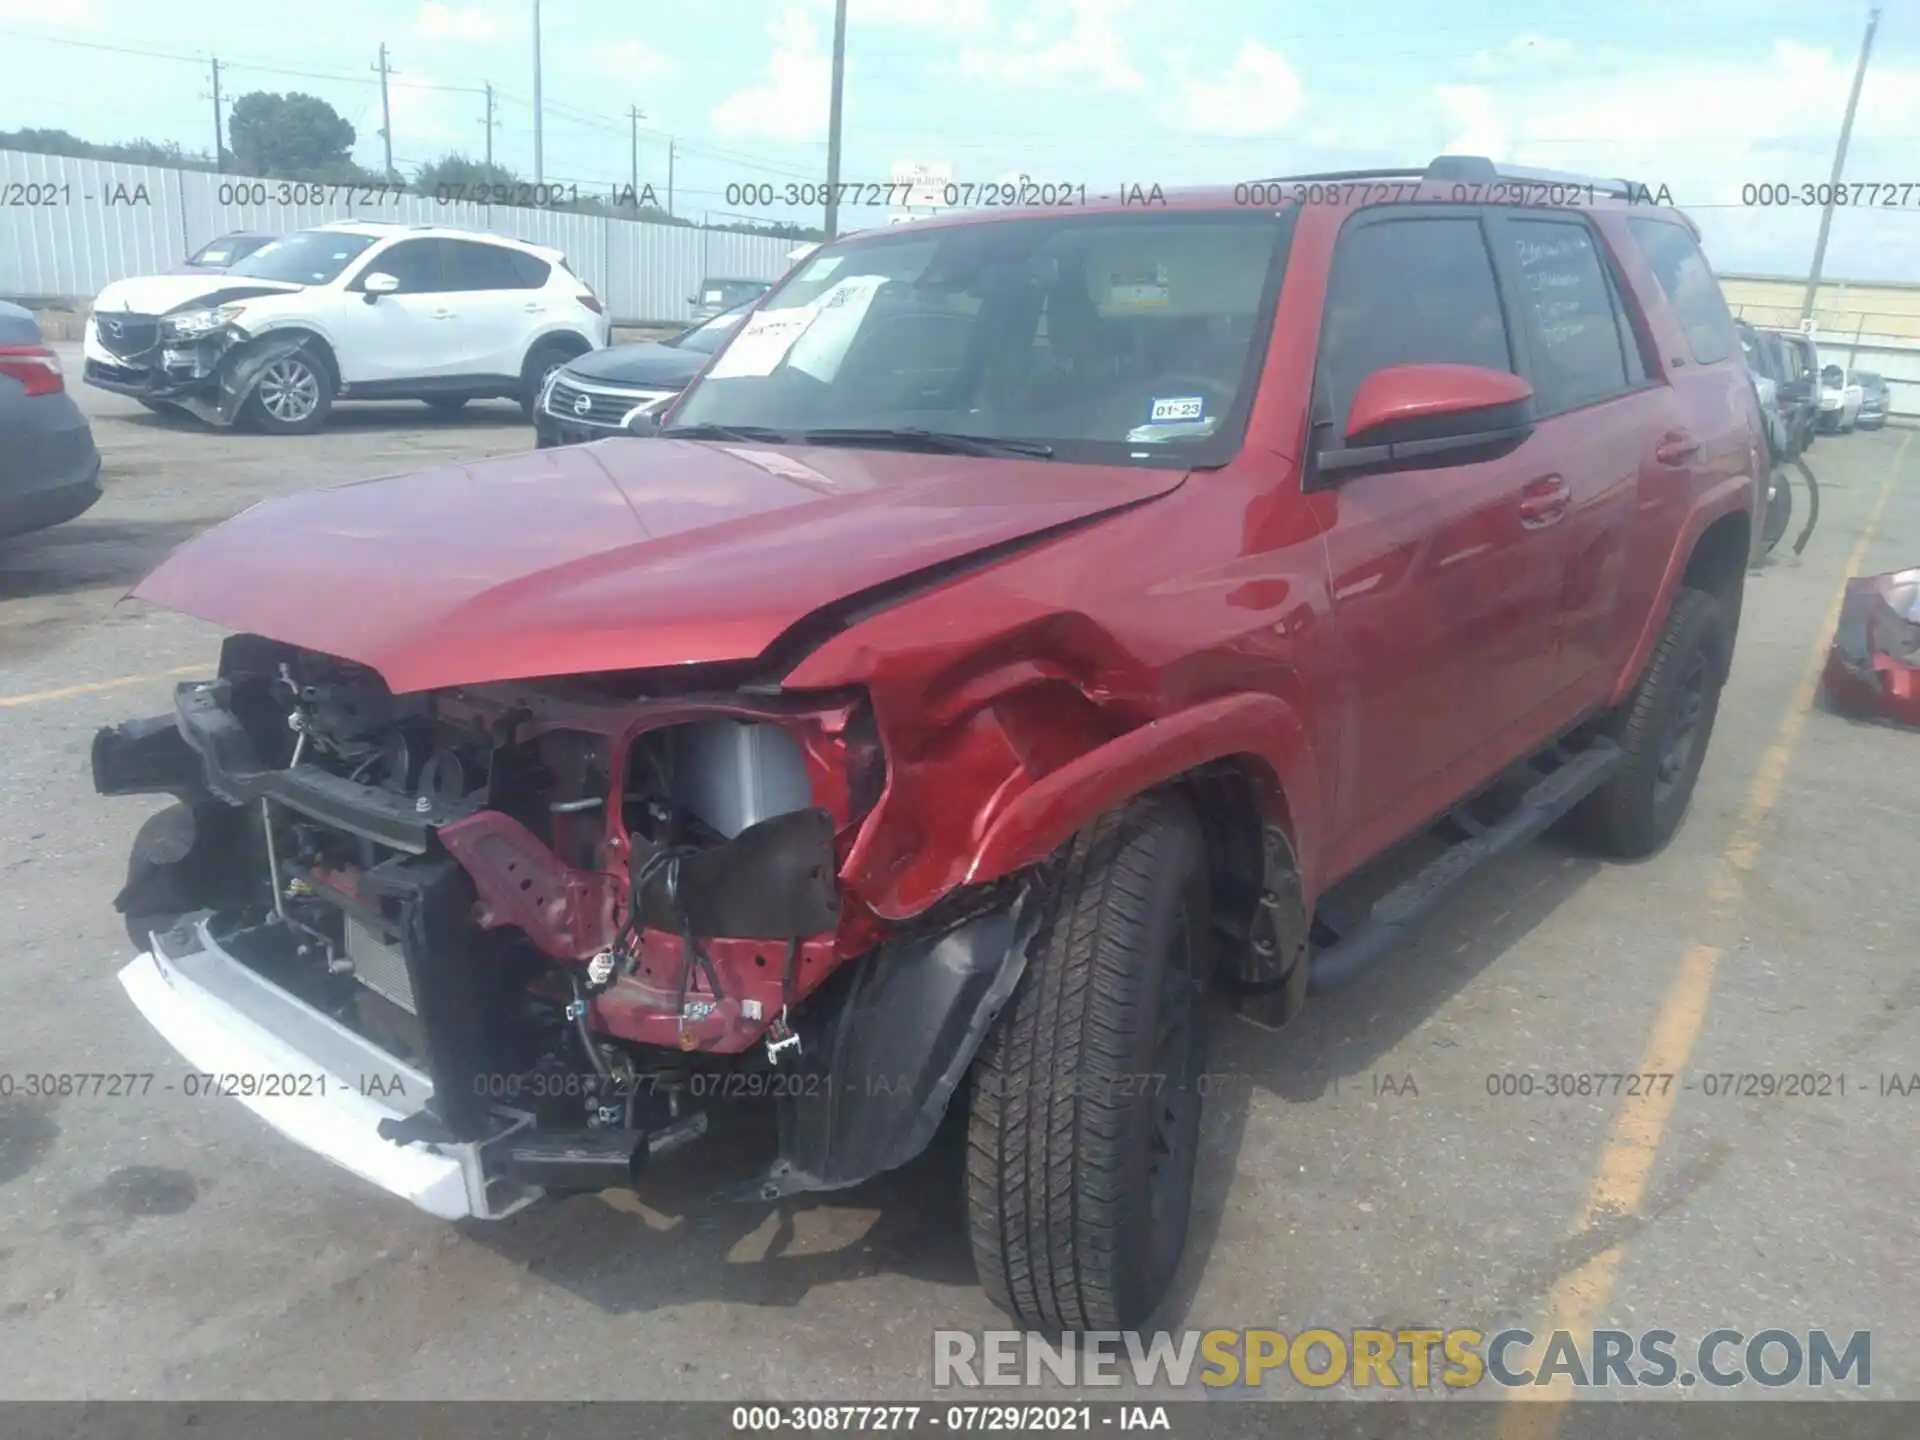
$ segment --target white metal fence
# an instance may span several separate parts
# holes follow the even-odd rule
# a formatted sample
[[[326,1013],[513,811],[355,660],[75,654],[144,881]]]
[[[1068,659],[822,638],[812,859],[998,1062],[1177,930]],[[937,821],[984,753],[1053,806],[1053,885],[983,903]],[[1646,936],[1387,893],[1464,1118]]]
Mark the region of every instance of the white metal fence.
[[[233,230],[279,232],[350,218],[451,226],[507,235],[560,249],[619,321],[682,320],[703,276],[776,280],[786,269],[792,240],[690,227],[651,224],[554,210],[455,202],[352,186],[325,186],[0,150],[0,297],[89,300],[113,280],[170,269],[207,241]]]

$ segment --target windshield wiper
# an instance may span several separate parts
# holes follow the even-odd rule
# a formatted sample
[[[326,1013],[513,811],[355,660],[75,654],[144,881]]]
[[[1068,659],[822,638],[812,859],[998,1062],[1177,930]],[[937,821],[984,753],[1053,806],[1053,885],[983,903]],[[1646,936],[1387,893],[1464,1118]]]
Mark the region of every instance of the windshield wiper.
[[[779,443],[791,443],[790,437],[781,431],[765,426],[736,426],[707,423],[669,426],[658,433],[661,438],[692,439],[713,439],[738,442]]]
[[[982,436],[914,427],[894,428],[826,428],[801,431],[798,438],[802,443],[828,445],[884,445],[905,443],[948,453],[992,457],[1051,458],[1055,452],[1053,447],[1042,442]]]

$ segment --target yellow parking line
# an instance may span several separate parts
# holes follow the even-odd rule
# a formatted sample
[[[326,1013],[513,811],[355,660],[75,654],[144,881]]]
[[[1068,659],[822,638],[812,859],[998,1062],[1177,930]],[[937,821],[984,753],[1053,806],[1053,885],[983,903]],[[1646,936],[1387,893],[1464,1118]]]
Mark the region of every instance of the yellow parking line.
[[[98,682],[93,682],[11,696],[0,696],[0,708],[10,708],[42,703],[164,679],[194,674],[205,674],[208,668],[205,662],[148,674],[125,676]]]
[[[1744,874],[1752,870],[1760,849],[1762,830],[1780,795],[1789,763],[1809,715],[1844,597],[1844,579],[1861,571],[1911,439],[1904,439],[1843,572],[1843,586],[1828,609],[1804,677],[1758,767],[1709,889],[1707,928],[1717,931],[1734,917]],[[1637,1095],[1624,1101],[1611,1126],[1574,1234],[1579,1235],[1639,1210],[1678,1094],[1678,1080],[1665,1093]],[[1639,1066],[1639,1073],[1682,1073],[1703,1027],[1721,948],[1696,942],[1687,948],[1656,1017]],[[1609,1245],[1565,1274],[1552,1290],[1547,1307],[1548,1318],[1527,1364],[1538,1363],[1545,1337],[1564,1330],[1578,1338],[1591,1333],[1609,1298],[1624,1246]],[[1572,1390],[1564,1376],[1555,1376],[1549,1385],[1508,1391],[1510,1397],[1550,1402],[1516,1407],[1503,1413],[1499,1440],[1553,1440]]]

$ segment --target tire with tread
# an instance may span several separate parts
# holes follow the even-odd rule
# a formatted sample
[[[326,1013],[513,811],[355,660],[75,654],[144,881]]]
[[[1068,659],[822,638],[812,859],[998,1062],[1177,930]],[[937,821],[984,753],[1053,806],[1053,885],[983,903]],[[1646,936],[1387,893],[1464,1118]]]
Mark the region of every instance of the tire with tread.
[[[1590,848],[1616,859],[1639,859],[1655,853],[1671,838],[1684,816],[1707,749],[1733,644],[1719,601],[1701,589],[1680,589],[1640,684],[1603,732],[1626,752],[1623,764],[1569,816],[1569,830]],[[1675,766],[1671,743],[1687,709],[1694,710],[1691,739]],[[1695,678],[1704,683],[1696,706],[1688,703]],[[1672,769],[1663,781],[1663,761]]]
[[[532,420],[546,377],[551,370],[564,366],[577,356],[579,351],[560,341],[543,340],[530,351],[522,370],[520,403],[524,417]]]
[[[974,1068],[968,1132],[967,1209],[975,1263],[989,1298],[1027,1328],[1076,1331],[1130,1328],[1145,1321],[1161,1300],[1179,1262],[1187,1227],[1200,1120],[1210,909],[1204,838],[1191,808],[1175,796],[1145,795],[1100,818],[1064,846],[1024,976],[987,1037]]]
[[[266,367],[266,372],[241,406],[239,417],[250,430],[277,435],[301,435],[316,432],[326,423],[333,402],[335,389],[329,365],[309,349],[301,349]],[[283,419],[268,409],[263,396],[263,388],[275,377],[276,367],[292,362],[304,368],[314,387],[315,400],[310,412],[294,420]]]

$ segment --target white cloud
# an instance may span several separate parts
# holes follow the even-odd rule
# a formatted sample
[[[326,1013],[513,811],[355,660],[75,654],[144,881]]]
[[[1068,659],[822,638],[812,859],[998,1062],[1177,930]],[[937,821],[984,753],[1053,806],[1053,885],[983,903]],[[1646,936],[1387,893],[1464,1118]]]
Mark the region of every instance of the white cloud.
[[[1805,206],[1765,207],[1743,205],[1743,187],[1759,182],[1824,183],[1852,77],[1853,56],[1779,39],[1762,58],[1677,56],[1654,66],[1643,62],[1502,79],[1498,85],[1435,84],[1413,108],[1425,107],[1424,128],[1440,151],[1486,155],[1508,163],[1584,174],[1624,176],[1667,193],[1702,226],[1710,255],[1721,268],[1789,271],[1807,264],[1819,210]],[[1856,182],[1909,180],[1905,137],[1920,129],[1920,66],[1884,61],[1868,70],[1845,177]],[[1890,277],[1920,271],[1920,227],[1912,210],[1872,212],[1837,210],[1828,271]],[[1404,106],[1344,118],[1349,142],[1383,148],[1383,133],[1422,134],[1423,124]]]
[[[789,141],[817,141],[825,136],[829,119],[831,62],[810,15],[799,7],[783,10],[770,28],[774,42],[764,79],[726,98],[712,109],[709,117],[715,131],[725,136],[750,136]]]
[[[1572,61],[1578,52],[1572,41],[1533,33],[1512,36],[1504,45],[1478,52],[1469,62],[1469,69],[1477,75],[1499,76],[1564,65]]]
[[[1438,142],[1439,153],[1481,155],[1497,158],[1506,156],[1511,145],[1492,92],[1485,87],[1473,85],[1439,85],[1434,87],[1434,98],[1441,112],[1446,138]]]
[[[1248,38],[1224,73],[1212,81],[1186,81],[1176,121],[1189,130],[1222,136],[1241,137],[1270,134],[1284,129],[1302,109],[1306,95],[1297,73],[1281,53]]]
[[[388,88],[395,154],[420,159],[435,158],[448,147],[484,154],[485,137],[481,111],[467,97],[428,87],[444,83],[432,75],[410,71],[404,75],[394,74]],[[379,107],[376,96],[370,111],[371,119],[361,134],[370,146],[378,146]],[[378,154],[377,150],[362,146],[363,153]]]
[[[415,31],[425,38],[474,42],[494,39],[501,35],[504,26],[499,18],[485,9],[474,7],[458,7],[430,0],[422,8],[415,22]]]
[[[1017,85],[1084,80],[1103,90],[1139,90],[1145,82],[1134,65],[1116,24],[1133,0],[1056,0],[1049,13],[1056,23],[1050,25],[1023,18],[1010,29],[1011,44],[973,46],[960,52],[959,67],[963,75]],[[1056,37],[1045,44],[1042,38],[1050,32]]]

